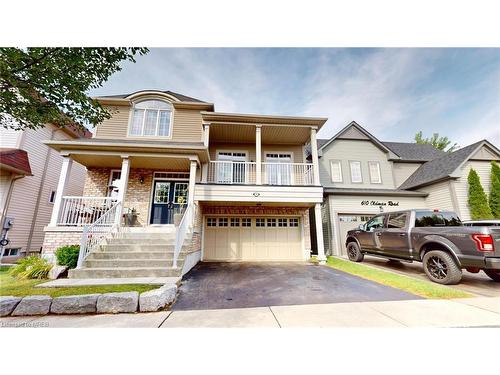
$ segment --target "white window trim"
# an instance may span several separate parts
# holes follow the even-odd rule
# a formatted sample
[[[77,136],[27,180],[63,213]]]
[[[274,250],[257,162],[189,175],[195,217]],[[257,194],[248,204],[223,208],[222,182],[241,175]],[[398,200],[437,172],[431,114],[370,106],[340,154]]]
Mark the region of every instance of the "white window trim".
[[[370,183],[373,184],[382,184],[382,179],[380,166],[380,162],[378,161],[368,161],[368,169],[370,177]],[[378,177],[379,181],[373,181],[373,177],[371,171],[370,164],[376,164],[378,172]]]
[[[134,139],[154,138],[165,139],[172,139],[173,137],[174,112],[174,108],[171,102],[168,101],[163,98],[151,97],[146,98],[142,98],[133,102],[130,108],[129,112],[129,116],[127,128],[127,138]],[[147,100],[155,100],[162,101],[170,105],[170,119],[169,134],[168,136],[150,135],[134,135],[130,134],[132,124],[134,115],[134,109],[135,105]],[[145,108],[142,122],[141,133],[143,133],[144,129],[145,114],[147,109],[158,110],[151,108]],[[157,116],[156,130],[154,131],[157,132],[158,130],[158,126],[159,116]]]
[[[55,201],[55,197],[57,192],[55,191],[57,190],[50,190],[49,195],[48,203],[53,205]],[[54,194],[54,201],[51,201],[51,198],[53,192]]]
[[[349,163],[349,167],[350,179],[352,184],[362,184],[363,182],[362,164],[361,161],[354,160],[350,160]],[[352,169],[352,165],[355,163],[359,163],[360,171],[361,181],[353,181]]]
[[[330,159],[330,168],[331,182],[336,183],[343,183],[343,177],[342,164],[341,160],[336,160],[332,159],[331,161]],[[334,180],[333,177],[332,163],[337,163],[339,166],[340,176],[340,180],[338,181]]]

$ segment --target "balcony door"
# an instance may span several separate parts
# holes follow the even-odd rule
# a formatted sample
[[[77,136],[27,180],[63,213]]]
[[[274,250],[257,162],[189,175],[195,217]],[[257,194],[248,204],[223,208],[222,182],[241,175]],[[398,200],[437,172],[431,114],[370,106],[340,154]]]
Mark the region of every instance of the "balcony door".
[[[266,153],[266,168],[265,168],[267,184],[274,185],[292,185],[292,155],[288,153]]]
[[[217,167],[217,182],[223,184],[242,184],[246,183],[247,174],[246,171],[246,164],[247,154],[244,152],[225,151],[223,152],[218,152],[217,159],[218,160]]]
[[[150,224],[173,224],[174,222],[173,218],[175,213],[182,213],[187,203],[188,195],[188,182],[178,181],[154,180],[151,215],[150,220]]]

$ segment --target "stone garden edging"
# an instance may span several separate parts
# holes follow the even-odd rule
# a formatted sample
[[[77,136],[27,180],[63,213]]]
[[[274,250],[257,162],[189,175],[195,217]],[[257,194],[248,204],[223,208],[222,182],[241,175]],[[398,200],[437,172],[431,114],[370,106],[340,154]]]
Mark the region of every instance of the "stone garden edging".
[[[53,314],[58,315],[108,313],[124,313],[147,312],[159,311],[174,302],[177,294],[177,284],[166,284],[159,288],[139,294],[137,291],[127,292],[96,294],[73,295],[57,297],[53,298],[47,295],[37,295],[21,297],[5,296],[0,296],[0,317],[15,316],[28,316]]]

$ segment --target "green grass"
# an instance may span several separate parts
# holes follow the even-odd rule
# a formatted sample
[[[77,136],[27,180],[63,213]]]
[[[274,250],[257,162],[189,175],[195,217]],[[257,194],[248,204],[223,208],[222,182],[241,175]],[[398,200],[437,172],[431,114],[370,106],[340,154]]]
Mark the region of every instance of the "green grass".
[[[0,296],[18,296],[20,297],[30,295],[49,295],[53,297],[71,295],[117,292],[136,291],[140,293],[158,288],[158,286],[141,284],[133,285],[126,284],[124,285],[112,285],[92,286],[70,287],[36,288],[35,285],[49,281],[47,280],[21,280],[13,277],[7,274],[8,267],[0,267]]]
[[[471,294],[446,286],[434,283],[430,281],[425,281],[386,271],[381,270],[368,266],[333,257],[328,257],[327,262],[327,266],[388,286],[393,287],[429,299],[441,299],[462,298],[473,297]]]

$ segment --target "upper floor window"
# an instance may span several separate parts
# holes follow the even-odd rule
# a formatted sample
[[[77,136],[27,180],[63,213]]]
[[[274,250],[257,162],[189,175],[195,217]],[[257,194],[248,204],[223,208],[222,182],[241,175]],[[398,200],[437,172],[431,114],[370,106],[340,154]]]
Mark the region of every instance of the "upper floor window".
[[[354,183],[362,183],[362,179],[361,162],[357,161],[350,161],[350,166],[351,182]]]
[[[382,183],[381,179],[380,162],[371,161],[369,162],[368,162],[370,178],[370,182],[376,184]]]
[[[146,100],[134,104],[132,119],[129,130],[129,135],[134,136],[159,136],[170,137],[171,133],[171,105],[166,102],[159,100]]]
[[[341,161],[337,160],[332,160],[331,162],[330,160],[331,178],[332,182],[338,182],[338,183],[342,182],[342,172]]]

